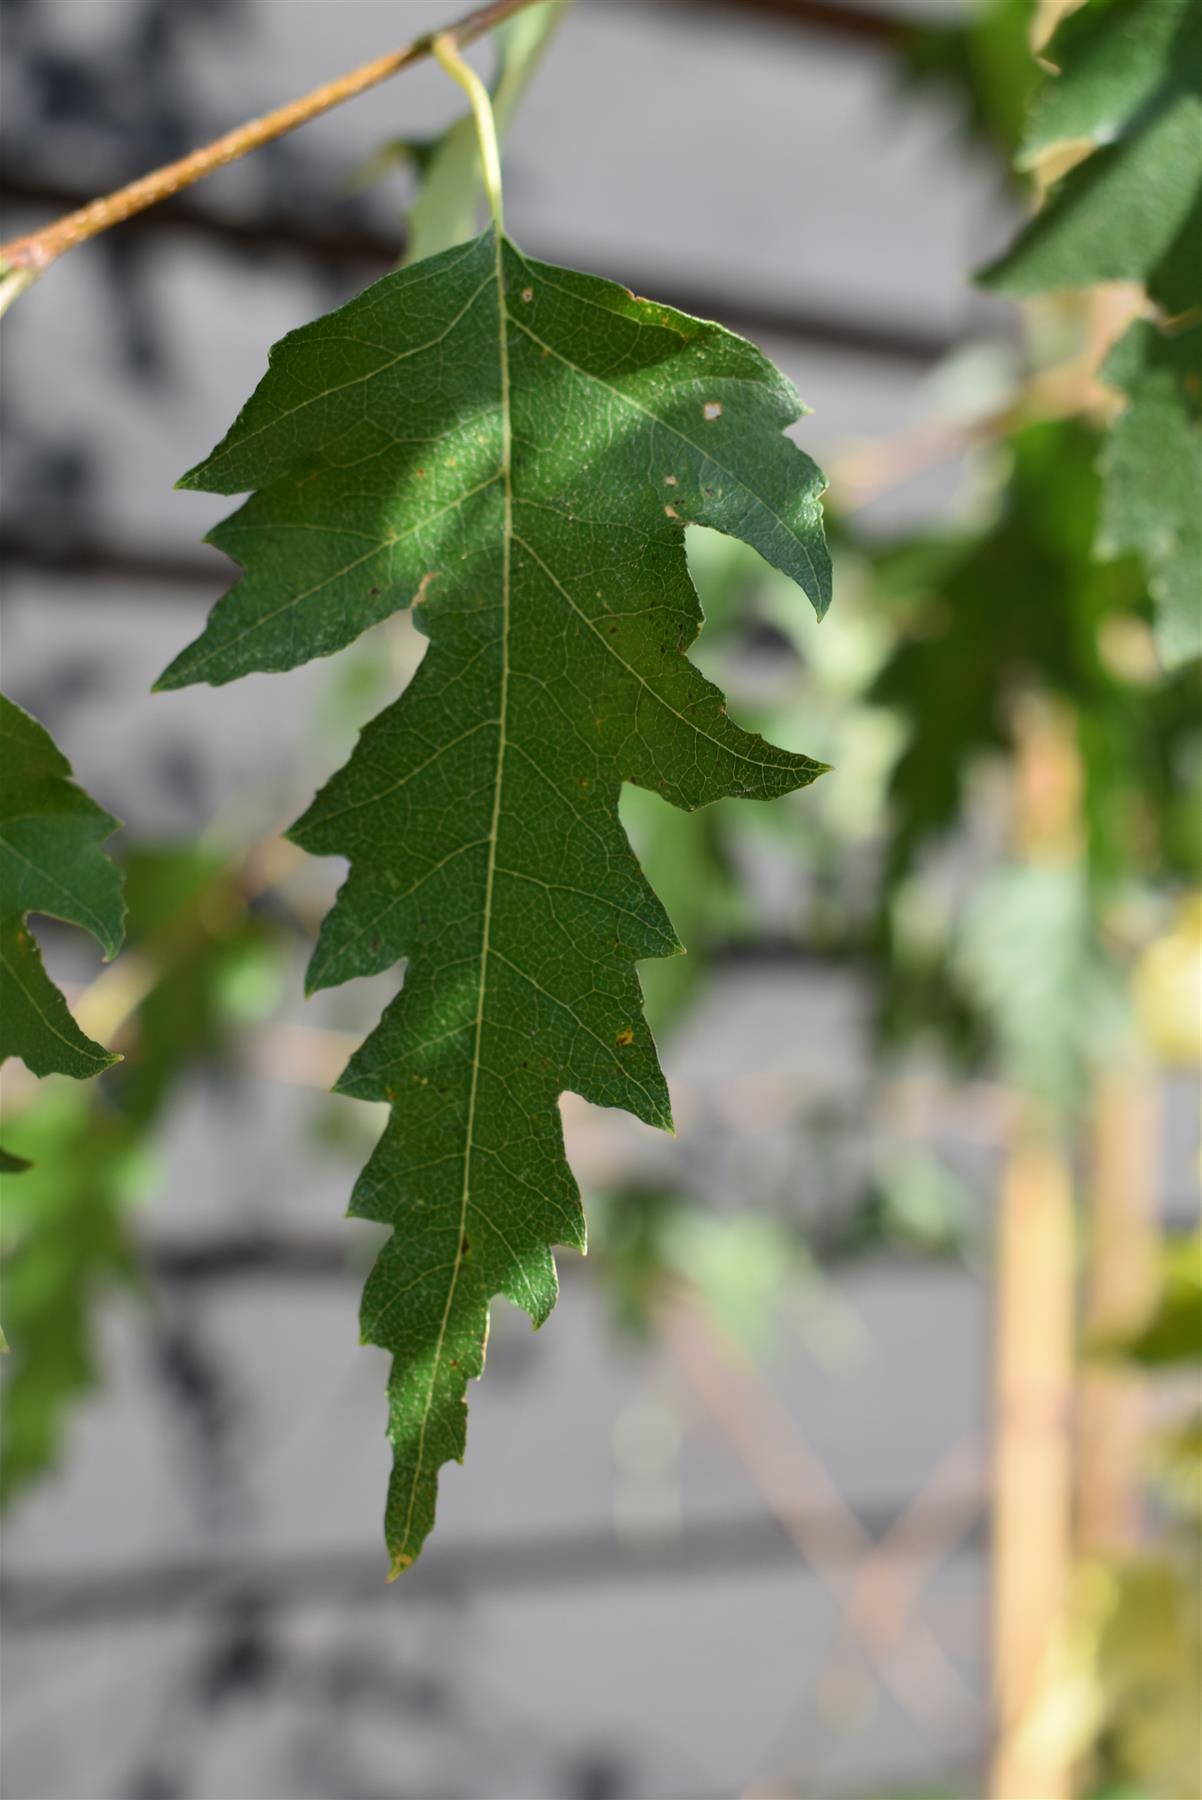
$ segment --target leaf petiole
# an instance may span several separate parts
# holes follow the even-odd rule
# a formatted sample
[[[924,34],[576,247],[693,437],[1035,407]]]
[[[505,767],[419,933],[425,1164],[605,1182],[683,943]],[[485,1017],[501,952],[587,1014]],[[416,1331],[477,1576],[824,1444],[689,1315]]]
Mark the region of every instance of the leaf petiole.
[[[425,35],[237,128],[202,147],[53,222],[0,245],[0,314],[62,253],[177,194],[204,177],[370,89],[435,51],[433,39]],[[455,53],[454,46],[472,41],[535,4],[537,0],[491,0],[438,35],[453,61],[440,54],[439,59],[469,93],[480,131],[486,183],[494,218],[500,231],[500,180],[496,138],[487,94],[480,88],[486,111],[482,114],[471,84],[477,79]]]
[[[460,54],[454,36],[443,32],[434,38],[431,46],[433,55],[440,65],[465,91],[470,102],[476,127],[483,179],[494,228],[498,238],[503,234],[502,180],[498,140],[490,94],[485,84]]]

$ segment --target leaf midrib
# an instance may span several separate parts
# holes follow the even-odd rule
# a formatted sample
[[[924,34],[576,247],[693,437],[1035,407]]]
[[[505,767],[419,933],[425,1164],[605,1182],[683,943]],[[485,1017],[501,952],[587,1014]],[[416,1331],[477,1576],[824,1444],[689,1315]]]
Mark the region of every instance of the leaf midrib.
[[[493,901],[507,737],[513,496],[508,317],[505,293],[502,234],[494,228],[494,276],[497,298],[501,444],[500,474],[503,486],[501,668],[497,723],[497,744],[483,906],[477,1004],[465,1138],[461,1198],[452,1271],[434,1353],[428,1391],[420,1428],[403,1534],[394,1558],[394,1568],[399,1571],[411,1561],[408,1548],[419,1483],[424,1469],[425,1441],[443,1355],[443,1350],[465,1251],[465,1233],[471,1201],[471,1174],[490,948]]]

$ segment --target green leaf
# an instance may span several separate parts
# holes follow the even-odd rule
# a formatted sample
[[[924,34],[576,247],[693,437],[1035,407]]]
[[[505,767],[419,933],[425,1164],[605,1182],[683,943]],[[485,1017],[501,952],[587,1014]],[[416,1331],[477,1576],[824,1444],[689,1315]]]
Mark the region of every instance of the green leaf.
[[[1198,303],[1202,284],[1197,247],[1202,199],[1202,0],[1096,0],[1066,21],[1051,50],[1064,72],[1047,83],[1033,109],[1020,160],[1029,165],[1059,141],[1087,140],[1099,146],[1052,188],[1040,212],[1007,255],[980,276],[987,285],[1018,294],[1031,294],[1119,279],[1142,280],[1168,313],[1178,313]]]
[[[1105,491],[1097,548],[1103,557],[1134,551],[1143,559],[1158,612],[1157,641],[1169,666],[1202,652],[1202,508],[1201,331],[1192,320],[1202,303],[1202,0],[1094,0],[1064,22],[1053,49],[1065,72],[1047,83],[1035,105],[1020,159],[1030,165],[1058,143],[1084,141],[1098,146],[1050,190],[1043,207],[1009,253],[980,276],[986,284],[1021,296],[1124,278],[1144,282],[1151,299],[1170,319],[1189,314],[1193,329],[1163,335],[1146,322],[1135,325],[1109,357],[1102,376],[1129,396],[1103,456]]]
[[[1198,29],[1195,0],[1093,0],[1062,19],[1049,55],[1059,73],[1042,85],[1023,132],[1018,161],[1029,168],[1044,151],[1066,140],[1089,139],[1099,144],[1113,142],[1145,112],[1158,109],[1177,88],[1198,87],[1202,79],[1188,57]]]
[[[1157,606],[1157,638],[1163,661],[1170,667],[1202,653],[1202,325],[1170,335],[1141,320],[1132,327],[1106,359],[1101,378],[1127,395],[1129,402],[1112,427],[1101,456],[1103,495],[1097,546],[1100,555],[1111,557],[1130,552],[1138,554],[1147,569],[1151,594]]]
[[[159,684],[217,683],[329,654],[407,603],[431,646],[406,694],[367,727],[348,765],[321,792],[292,834],[311,853],[349,857],[352,871],[322,929],[308,978],[313,989],[407,962],[405,986],[341,1079],[341,1091],[393,1105],[390,1123],[352,1197],[352,1213],[397,1227],[367,1284],[362,1337],[394,1352],[389,1430],[396,1456],[385,1525],[395,1573],[412,1561],[433,1522],[438,1465],[464,1453],[466,1380],[482,1370],[490,1297],[500,1291],[542,1322],[556,1298],[552,1243],[584,1247],[584,1216],[564,1155],[557,1099],[565,1088],[670,1129],[669,1098],[643,1014],[635,962],[679,950],[675,933],[632,856],[616,815],[620,782],[640,784],[689,809],[730,794],[767,799],[811,782],[822,766],[739,730],[685,654],[701,623],[684,553],[684,526],[701,522],[742,538],[803,586],[821,614],[830,598],[817,469],[782,433],[803,411],[792,388],[751,344],[604,281],[528,260],[493,232],[383,280],[345,308],[287,337],[233,429],[186,485],[254,496],[212,535],[247,571]]]
[[[80,1078],[92,1076],[117,1059],[79,1030],[62,995],[46,974],[38,946],[25,922],[34,911],[73,923],[92,933],[109,959],[120,946],[125,922],[120,873],[99,847],[118,825],[71,780],[71,767],[41,725],[9,700],[0,695],[0,965],[3,975],[3,1016],[0,1025],[0,1060],[18,1055],[36,1076],[60,1073]]]

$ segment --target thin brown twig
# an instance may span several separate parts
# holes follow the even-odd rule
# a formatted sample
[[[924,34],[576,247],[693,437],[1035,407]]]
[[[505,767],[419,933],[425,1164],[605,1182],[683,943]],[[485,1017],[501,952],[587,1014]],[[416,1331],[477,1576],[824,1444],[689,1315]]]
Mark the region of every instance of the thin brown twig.
[[[535,0],[493,0],[440,31],[428,32],[401,48],[371,61],[258,118],[252,119],[212,142],[47,225],[0,245],[0,311],[43,273],[59,255],[136,214],[167,199],[210,174],[392,77],[403,69],[431,55],[433,40],[440,36],[463,48]]]
[[[901,1648],[905,1627],[925,1580],[939,1563],[947,1559],[977,1524],[983,1510],[986,1485],[981,1448],[973,1438],[956,1441],[898,1517],[880,1537],[857,1567],[847,1611],[857,1630],[886,1652]],[[929,1521],[935,1517],[943,1523],[936,1546],[930,1544]]]

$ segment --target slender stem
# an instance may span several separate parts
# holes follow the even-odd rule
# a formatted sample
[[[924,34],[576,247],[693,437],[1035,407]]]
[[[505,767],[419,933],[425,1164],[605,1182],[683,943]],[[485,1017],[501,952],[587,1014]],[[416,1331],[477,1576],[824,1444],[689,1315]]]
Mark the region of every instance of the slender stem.
[[[502,181],[498,141],[490,94],[481,79],[459,54],[454,34],[449,32],[435,36],[432,46],[433,54],[440,65],[467,92],[475,122],[483,177],[494,227],[498,239],[503,233]]]
[[[225,134],[211,143],[50,224],[0,245],[0,313],[62,253],[185,189],[202,178],[386,80],[412,64],[435,53],[435,34],[428,34]],[[455,52],[527,6],[535,0],[492,0],[436,35],[443,48],[438,58],[468,91],[476,115],[490,203],[500,229],[499,163],[487,92]],[[475,88],[483,95],[487,121],[481,111]]]

